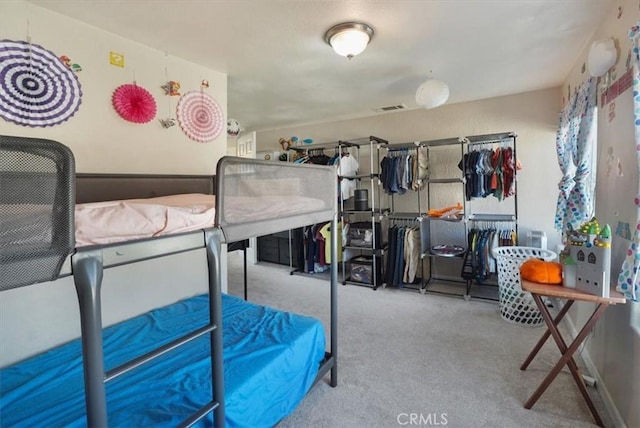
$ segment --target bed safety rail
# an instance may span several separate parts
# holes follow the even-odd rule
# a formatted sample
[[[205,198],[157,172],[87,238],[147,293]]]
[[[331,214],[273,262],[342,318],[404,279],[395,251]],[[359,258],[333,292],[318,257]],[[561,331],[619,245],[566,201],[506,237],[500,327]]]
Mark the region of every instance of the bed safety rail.
[[[231,242],[330,220],[336,211],[338,182],[336,167],[306,165],[231,157],[222,157],[217,166],[216,223],[222,229],[227,242]]]
[[[2,135],[0,141],[0,291],[56,279],[68,254],[72,253],[75,245],[74,232],[74,182],[75,164],[73,155],[67,147],[55,141]]]

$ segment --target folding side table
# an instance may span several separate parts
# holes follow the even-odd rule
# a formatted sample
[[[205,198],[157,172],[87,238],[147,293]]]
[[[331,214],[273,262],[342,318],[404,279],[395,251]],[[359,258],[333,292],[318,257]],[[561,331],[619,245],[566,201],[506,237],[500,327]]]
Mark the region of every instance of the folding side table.
[[[587,388],[573,355],[590,332],[610,304],[624,304],[627,300],[620,294],[612,290],[609,298],[600,297],[575,289],[561,286],[535,283],[522,279],[521,284],[522,291],[530,292],[548,328],[520,368],[521,370],[525,370],[551,334],[562,355],[560,359],[536,390],[523,406],[530,410],[536,402],[556,377],[565,365],[567,365],[597,424],[603,426],[602,421],[588,393]],[[596,303],[596,307],[592,315],[568,347],[557,328],[558,325],[575,301],[582,301]],[[554,297],[567,300],[567,301],[554,320],[542,300],[543,296]]]

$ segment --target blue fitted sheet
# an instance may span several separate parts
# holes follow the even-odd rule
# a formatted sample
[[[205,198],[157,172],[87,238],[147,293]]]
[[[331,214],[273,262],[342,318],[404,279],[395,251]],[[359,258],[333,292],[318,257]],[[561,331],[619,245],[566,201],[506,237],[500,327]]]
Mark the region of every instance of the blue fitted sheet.
[[[230,427],[261,427],[272,426],[292,412],[312,385],[325,352],[325,336],[321,323],[315,319],[249,303],[231,296],[223,295],[223,326],[226,415],[226,425]],[[175,426],[211,399],[211,384],[208,334],[106,384],[109,425],[122,427]],[[5,427],[33,427],[86,426],[80,340],[76,340],[0,371],[0,426]],[[105,366],[107,370],[180,336],[190,329],[204,325],[208,319],[208,296],[201,295],[142,315],[104,329]],[[212,426],[211,415],[200,426]]]

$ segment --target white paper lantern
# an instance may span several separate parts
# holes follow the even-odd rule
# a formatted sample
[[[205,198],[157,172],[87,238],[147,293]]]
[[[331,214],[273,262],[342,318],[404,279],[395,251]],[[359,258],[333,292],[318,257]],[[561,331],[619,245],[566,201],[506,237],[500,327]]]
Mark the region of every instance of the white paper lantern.
[[[597,77],[604,75],[616,62],[617,58],[617,52],[614,41],[611,37],[606,39],[597,40],[592,43],[589,51],[587,63],[590,76]]]
[[[449,88],[447,84],[439,80],[431,79],[420,85],[416,93],[416,100],[417,104],[427,109],[435,108],[444,104],[448,100],[449,94]]]

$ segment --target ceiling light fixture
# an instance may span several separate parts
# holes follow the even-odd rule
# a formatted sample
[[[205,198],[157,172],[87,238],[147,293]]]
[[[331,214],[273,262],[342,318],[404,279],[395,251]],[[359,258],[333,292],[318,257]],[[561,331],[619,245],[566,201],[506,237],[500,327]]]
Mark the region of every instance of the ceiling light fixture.
[[[439,80],[433,79],[429,79],[420,85],[416,93],[415,97],[417,104],[426,109],[429,109],[441,106],[448,100],[450,92],[447,84]]]
[[[324,38],[325,42],[331,46],[337,54],[344,56],[350,59],[363,52],[373,37],[374,32],[373,28],[366,24],[355,22],[346,22],[331,27],[326,33]]]

